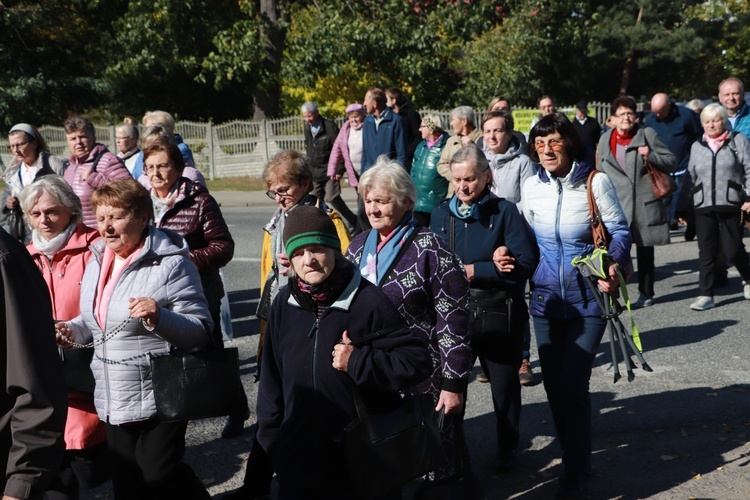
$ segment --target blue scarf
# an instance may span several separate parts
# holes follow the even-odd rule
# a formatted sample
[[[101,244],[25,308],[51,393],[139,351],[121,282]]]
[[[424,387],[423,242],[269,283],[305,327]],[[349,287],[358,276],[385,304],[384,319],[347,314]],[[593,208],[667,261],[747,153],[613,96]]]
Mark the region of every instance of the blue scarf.
[[[466,205],[459,201],[455,193],[449,203],[449,208],[451,213],[460,220],[465,220],[471,218],[477,220],[479,219],[479,207],[493,196],[492,193],[488,193],[476,202],[471,205]]]
[[[386,239],[378,245],[379,233],[373,229],[369,233],[363,248],[359,266],[362,276],[373,284],[379,285],[383,279],[405,243],[416,229],[416,224],[411,211],[407,211],[403,218]]]

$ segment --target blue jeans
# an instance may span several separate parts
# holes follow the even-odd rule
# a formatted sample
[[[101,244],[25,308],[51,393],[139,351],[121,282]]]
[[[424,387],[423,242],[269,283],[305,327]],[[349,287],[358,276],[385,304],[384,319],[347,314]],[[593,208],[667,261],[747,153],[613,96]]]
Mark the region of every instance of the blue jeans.
[[[583,474],[590,474],[591,442],[591,407],[589,385],[593,362],[606,327],[606,321],[598,317],[587,317],[567,320],[533,317],[544,386],[563,453],[563,462],[566,473]]]

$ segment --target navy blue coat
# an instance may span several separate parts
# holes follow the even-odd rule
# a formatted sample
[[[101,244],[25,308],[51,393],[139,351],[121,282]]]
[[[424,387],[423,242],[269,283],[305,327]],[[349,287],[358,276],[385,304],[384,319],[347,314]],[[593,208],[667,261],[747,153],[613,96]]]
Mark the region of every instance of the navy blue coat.
[[[362,174],[374,164],[379,156],[385,154],[391,159],[395,159],[408,171],[412,165],[407,163],[407,135],[402,117],[387,108],[383,111],[386,115],[380,123],[376,130],[374,115],[368,115],[365,119],[363,126],[363,149],[361,163],[361,170]]]
[[[445,200],[432,211],[431,229],[446,241],[449,241],[450,224],[454,224],[454,251],[461,259],[463,264],[474,264],[474,277],[470,287],[486,290],[501,289],[509,290],[512,294],[513,302],[512,317],[514,330],[518,330],[529,316],[524,293],[525,283],[532,275],[539,262],[539,250],[534,233],[514,203],[490,194],[477,203],[476,216],[462,220],[455,217],[449,209],[450,200]],[[515,267],[511,272],[502,273],[497,270],[492,259],[493,253],[499,246],[507,246],[511,254],[516,258]]]
[[[260,384],[257,402],[258,441],[271,456],[275,472],[282,481],[292,481],[312,489],[329,486],[335,481],[346,481],[347,474],[344,454],[340,441],[342,429],[356,416],[350,386],[352,382],[358,386],[370,411],[384,411],[399,399],[399,390],[415,386],[432,373],[432,362],[425,344],[411,332],[395,307],[378,287],[361,278],[359,270],[355,270],[353,279],[335,303],[326,309],[319,322],[314,311],[297,302],[288,285],[281,289],[274,301],[270,312],[265,335]],[[385,328],[394,328],[393,332],[353,351],[349,361],[347,374],[332,367],[332,349],[340,341],[345,330],[353,341]]]

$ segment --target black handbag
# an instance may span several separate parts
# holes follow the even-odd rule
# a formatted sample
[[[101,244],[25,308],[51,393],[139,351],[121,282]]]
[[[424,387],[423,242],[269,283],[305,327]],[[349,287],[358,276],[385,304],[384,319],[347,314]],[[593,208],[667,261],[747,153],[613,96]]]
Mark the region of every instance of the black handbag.
[[[510,291],[493,289],[493,290],[470,289],[469,305],[470,309],[470,317],[469,322],[471,330],[472,338],[483,339],[511,333],[511,321],[512,299]]]
[[[344,443],[349,470],[353,483],[362,497],[369,499],[378,497],[445,464],[447,460],[443,450],[433,398],[428,394],[406,395],[400,402],[397,407],[387,412],[378,414],[368,414],[357,388],[353,388],[358,417],[344,429]]]
[[[62,363],[67,389],[92,395],[94,394],[95,380],[90,366],[94,352],[93,346],[88,348],[68,349],[58,348],[59,353]]]
[[[210,348],[192,352],[174,350],[163,356],[150,356],[151,374],[158,418],[163,422],[182,421],[230,415],[238,409],[242,387],[239,372],[239,356],[237,348]]]
[[[258,304],[256,312],[256,317],[263,320],[267,320],[268,318],[272,302],[271,294],[272,284],[276,276],[277,272],[274,265],[274,267],[265,282]]]
[[[416,489],[414,500],[472,500],[485,498],[483,488],[480,482],[473,472],[468,447],[463,428],[463,417],[454,419],[455,431],[454,435],[456,458],[455,462],[456,474],[447,480],[426,481]]]
[[[443,450],[437,413],[434,409],[435,404],[432,396],[428,394],[408,394],[399,401],[397,406],[388,411],[375,414],[369,413],[359,388],[350,380],[351,389],[357,416],[343,431],[343,442],[348,466],[352,481],[362,498],[369,499],[378,497],[445,464],[447,459]],[[351,342],[357,346],[389,333],[391,329],[384,329]]]

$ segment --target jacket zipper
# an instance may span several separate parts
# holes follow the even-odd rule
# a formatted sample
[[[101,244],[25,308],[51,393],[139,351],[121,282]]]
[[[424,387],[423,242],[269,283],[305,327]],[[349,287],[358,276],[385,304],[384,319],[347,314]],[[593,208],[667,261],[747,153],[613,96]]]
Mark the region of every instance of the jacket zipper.
[[[562,200],[563,192],[562,185],[558,179],[556,178],[558,198],[556,219],[555,226],[555,233],[558,246],[558,251],[560,258],[558,265],[558,276],[561,296],[563,303],[566,301],[566,292],[564,282],[564,247],[560,235],[560,220],[563,198]],[[567,319],[566,309],[563,309],[563,317]]]

